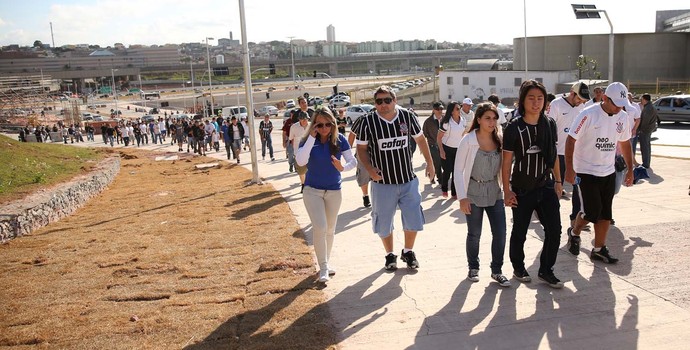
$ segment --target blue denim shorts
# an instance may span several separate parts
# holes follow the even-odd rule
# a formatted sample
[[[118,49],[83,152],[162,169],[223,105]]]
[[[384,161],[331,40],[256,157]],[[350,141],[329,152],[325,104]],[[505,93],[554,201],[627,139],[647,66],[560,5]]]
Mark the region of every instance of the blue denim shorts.
[[[421,195],[419,191],[419,180],[416,178],[404,184],[382,184],[375,182],[371,182],[372,216],[372,221],[373,231],[382,238],[388,237],[394,230],[393,220],[395,215],[396,209],[400,207],[403,230],[412,231],[422,231],[425,221],[421,205]]]

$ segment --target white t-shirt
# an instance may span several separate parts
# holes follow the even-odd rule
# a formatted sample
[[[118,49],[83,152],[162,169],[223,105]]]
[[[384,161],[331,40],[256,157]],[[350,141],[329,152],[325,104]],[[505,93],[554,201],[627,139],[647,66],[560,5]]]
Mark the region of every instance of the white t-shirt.
[[[440,129],[444,133],[442,137],[442,143],[448,147],[457,148],[462,140],[465,128],[465,124],[461,117],[457,123],[451,117],[448,122],[443,124]]]
[[[626,108],[626,111],[628,115],[630,115],[632,122],[631,127],[631,131],[634,126],[634,125],[635,120],[637,120],[641,118],[641,110],[637,104],[633,103],[631,103],[632,108]]]
[[[299,122],[293,124],[290,128],[289,137],[288,139],[292,141],[293,147],[295,151],[299,148],[299,144],[301,140],[302,137],[306,131],[308,127],[308,123],[305,127],[301,126]]]
[[[584,109],[574,120],[567,134],[576,140],[573,158],[573,167],[576,173],[583,173],[601,177],[610,175],[616,171],[614,167],[617,142],[629,140],[631,136],[631,118],[624,110],[610,117],[603,109],[599,103]]]
[[[564,95],[555,99],[551,103],[548,115],[550,117],[556,121],[558,134],[557,151],[557,155],[565,155],[565,145],[569,129],[575,117],[585,108],[583,104],[576,106],[572,106],[566,99]]]
[[[469,113],[465,113],[461,107],[460,112],[460,119],[461,117],[463,127],[466,128],[473,122],[475,114],[474,111],[470,110]]]
[[[237,125],[232,125],[231,123],[231,126],[233,134],[233,140],[240,140],[240,133],[239,126]]]

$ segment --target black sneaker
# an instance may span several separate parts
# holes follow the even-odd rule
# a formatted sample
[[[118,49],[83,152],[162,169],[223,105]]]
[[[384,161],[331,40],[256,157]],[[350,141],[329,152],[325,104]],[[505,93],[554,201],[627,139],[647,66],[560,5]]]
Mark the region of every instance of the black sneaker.
[[[302,194],[304,189],[304,184],[302,184],[301,187],[300,194]]]
[[[367,196],[363,196],[363,206],[367,208],[371,206],[370,199],[368,195]]]
[[[568,239],[568,249],[570,253],[576,256],[579,255],[580,251],[580,247],[581,237],[578,235],[573,235],[572,232],[573,230],[571,226],[567,231]]]
[[[511,285],[510,281],[502,274],[500,273],[498,274],[492,274],[491,277],[502,287],[510,287]]]
[[[614,264],[616,263],[620,260],[616,258],[611,256],[606,246],[603,246],[600,251],[596,252],[595,253],[594,248],[591,253],[590,259],[603,261],[605,263],[610,264]]]
[[[401,259],[402,261],[407,263],[407,267],[412,269],[416,269],[419,268],[419,265],[414,252],[410,250],[406,253],[401,253]]]
[[[539,279],[547,283],[550,287],[558,289],[562,288],[565,285],[552,273],[539,273],[538,275]]]
[[[384,268],[386,270],[396,270],[397,268],[397,256],[392,253],[390,253],[385,256],[386,261]]]
[[[531,278],[527,271],[523,268],[522,270],[515,270],[513,276],[519,281],[525,283],[531,282],[532,279]]]

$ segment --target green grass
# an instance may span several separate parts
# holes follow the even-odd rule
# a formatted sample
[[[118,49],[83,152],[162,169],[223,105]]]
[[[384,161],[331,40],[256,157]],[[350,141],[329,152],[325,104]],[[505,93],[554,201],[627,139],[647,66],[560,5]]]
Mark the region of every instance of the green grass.
[[[104,155],[92,149],[48,143],[22,143],[0,134],[0,203],[20,198],[40,188],[66,181],[77,175],[90,170]]]

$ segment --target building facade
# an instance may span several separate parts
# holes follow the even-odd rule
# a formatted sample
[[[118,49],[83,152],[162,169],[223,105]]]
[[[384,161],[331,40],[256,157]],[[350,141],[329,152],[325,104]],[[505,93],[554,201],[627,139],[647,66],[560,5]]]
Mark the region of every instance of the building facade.
[[[690,33],[678,32],[665,32],[661,33],[635,33],[614,35],[614,63],[613,80],[627,82],[629,81],[648,82],[658,80],[690,80]],[[609,34],[598,34],[594,35],[580,35],[527,37],[527,62],[525,62],[525,38],[514,38],[513,43],[513,68],[518,71],[524,71],[526,67],[528,71],[568,71],[577,70],[577,61],[580,54],[597,61],[597,70],[602,78],[608,76]]]

